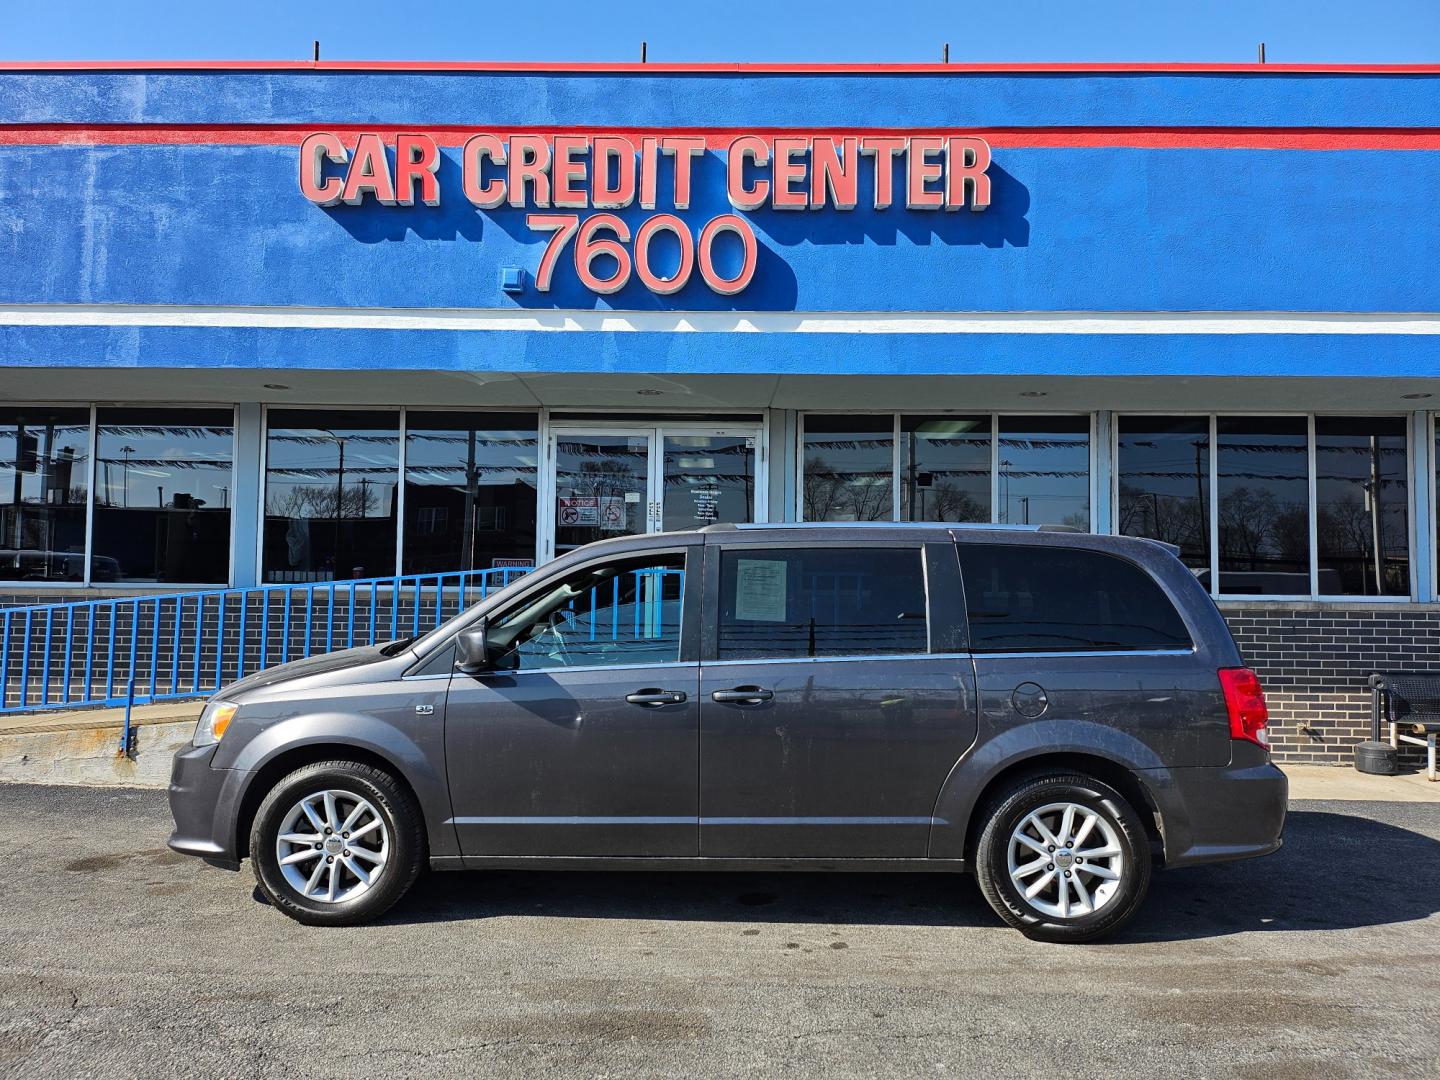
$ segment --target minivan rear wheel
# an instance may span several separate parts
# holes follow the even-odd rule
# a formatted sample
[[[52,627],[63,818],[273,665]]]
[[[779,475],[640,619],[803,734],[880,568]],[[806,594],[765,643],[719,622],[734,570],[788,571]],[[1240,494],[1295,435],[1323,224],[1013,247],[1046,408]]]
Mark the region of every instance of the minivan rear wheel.
[[[387,772],[358,762],[337,760],[306,765],[280,780],[264,798],[254,820],[249,848],[258,884],[274,906],[296,920],[311,925],[351,925],[377,919],[406,893],[420,871],[425,850],[421,813],[409,791]]]
[[[1152,869],[1148,839],[1136,811],[1117,791],[1092,777],[1077,773],[1057,773],[1029,777],[1006,790],[992,804],[975,849],[975,870],[984,897],[1001,918],[1033,939],[1062,943],[1091,941],[1115,931],[1136,913],[1148,890]]]

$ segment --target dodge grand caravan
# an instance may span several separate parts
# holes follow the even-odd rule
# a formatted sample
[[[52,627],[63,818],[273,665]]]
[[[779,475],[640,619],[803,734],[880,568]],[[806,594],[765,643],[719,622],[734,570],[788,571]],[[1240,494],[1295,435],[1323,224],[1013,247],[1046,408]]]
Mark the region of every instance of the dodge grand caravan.
[[[170,796],[176,827],[170,847],[235,870],[248,855],[261,888],[278,909],[307,924],[349,924],[377,918],[403,896],[422,868],[971,870],[998,916],[1035,939],[1083,942],[1115,930],[1142,904],[1153,870],[1262,855],[1280,846],[1288,781],[1269,759],[1264,696],[1210,597],[1168,546],[1146,540],[1035,529],[887,524],[724,526],[603,541],[564,555],[422,637],[306,659],[237,681],[205,705],[192,745],[176,754]]]

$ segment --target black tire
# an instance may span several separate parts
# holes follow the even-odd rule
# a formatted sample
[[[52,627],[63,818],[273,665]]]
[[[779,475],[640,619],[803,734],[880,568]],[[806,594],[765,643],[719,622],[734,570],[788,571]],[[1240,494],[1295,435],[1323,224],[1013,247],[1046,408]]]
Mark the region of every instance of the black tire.
[[[1068,772],[1036,775],[1018,782],[990,803],[975,851],[975,871],[984,898],[1002,919],[1032,939],[1057,943],[1077,943],[1095,940],[1118,930],[1135,914],[1147,894],[1153,868],[1149,839],[1135,810],[1116,790],[1090,776]],[[1120,848],[1123,868],[1113,894],[1094,911],[1069,919],[1035,909],[1012,880],[1008,862],[1012,834],[1033,811],[1057,803],[1075,803],[1095,813],[1112,828]]]
[[[266,795],[257,812],[248,844],[257,882],[274,907],[306,925],[353,925],[375,920],[391,908],[411,887],[426,860],[426,843],[421,810],[408,789],[383,770],[353,761],[333,760],[306,765],[281,779]],[[354,898],[333,902],[311,899],[287,881],[276,848],[281,826],[299,801],[325,789],[350,792],[370,802],[388,830],[388,853],[377,881]]]

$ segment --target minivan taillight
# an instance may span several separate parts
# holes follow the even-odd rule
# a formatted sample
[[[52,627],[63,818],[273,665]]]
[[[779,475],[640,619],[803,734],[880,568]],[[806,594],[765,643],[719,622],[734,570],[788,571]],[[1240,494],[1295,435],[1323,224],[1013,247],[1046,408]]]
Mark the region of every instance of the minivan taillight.
[[[1251,741],[1268,749],[1270,744],[1267,729],[1268,711],[1262,686],[1255,672],[1247,668],[1223,668],[1218,671],[1228,711],[1231,738]]]

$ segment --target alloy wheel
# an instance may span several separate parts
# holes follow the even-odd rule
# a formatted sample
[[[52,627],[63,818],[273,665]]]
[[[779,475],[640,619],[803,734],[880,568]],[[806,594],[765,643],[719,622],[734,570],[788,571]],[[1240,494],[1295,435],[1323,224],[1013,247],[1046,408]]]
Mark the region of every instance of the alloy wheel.
[[[354,899],[372,888],[384,873],[390,850],[389,832],[382,816],[370,801],[348,790],[326,789],[309,794],[297,801],[283,818],[276,840],[277,863],[286,881],[295,892],[309,901],[336,904]]]
[[[1038,913],[1053,918],[1076,918],[1097,913],[1118,894],[1126,870],[1120,838],[1114,826],[1096,811],[1076,802],[1055,802],[1040,807],[1027,814],[1012,831],[1008,846],[1007,862],[1010,881],[1023,901]]]

